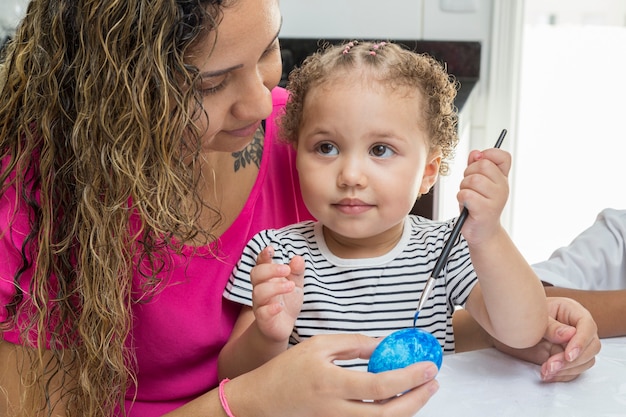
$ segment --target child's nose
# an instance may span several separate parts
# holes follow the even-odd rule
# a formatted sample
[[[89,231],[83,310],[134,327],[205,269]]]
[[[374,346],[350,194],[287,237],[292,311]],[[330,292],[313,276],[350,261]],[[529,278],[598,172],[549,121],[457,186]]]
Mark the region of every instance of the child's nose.
[[[345,159],[338,176],[338,187],[363,187],[368,183],[363,164],[355,158]]]

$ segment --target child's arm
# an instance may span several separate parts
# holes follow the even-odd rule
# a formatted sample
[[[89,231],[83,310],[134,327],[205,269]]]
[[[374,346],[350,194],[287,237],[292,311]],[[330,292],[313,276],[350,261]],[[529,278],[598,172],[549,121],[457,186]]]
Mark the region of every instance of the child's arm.
[[[500,223],[500,217],[508,196],[508,181],[507,177],[511,164],[511,155],[501,149],[488,149],[481,152],[475,151],[470,154],[469,161],[458,197],[460,203],[468,207],[469,215],[463,227],[462,232],[468,244],[473,265],[479,280],[467,300],[466,308],[472,315],[493,337],[514,348],[524,348],[532,346],[539,342],[546,330],[548,323],[547,302],[542,284],[532,269],[515,246],[507,233]]]
[[[290,336],[303,302],[303,290],[304,260],[296,255],[288,265],[272,264],[273,248],[267,247],[259,254],[256,265],[251,272],[251,279],[253,286],[253,307],[244,306],[227,343],[220,353],[218,362],[219,378],[232,378],[256,368],[287,349]]]

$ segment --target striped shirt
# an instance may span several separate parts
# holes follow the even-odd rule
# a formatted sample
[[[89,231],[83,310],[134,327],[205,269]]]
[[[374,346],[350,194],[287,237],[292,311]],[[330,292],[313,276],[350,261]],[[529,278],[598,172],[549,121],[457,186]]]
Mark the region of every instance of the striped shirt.
[[[250,272],[260,251],[271,244],[275,249],[274,262],[287,264],[294,255],[301,255],[305,261],[304,288],[304,302],[290,339],[290,346],[319,333],[360,333],[375,337],[384,337],[393,331],[413,326],[413,319],[420,296],[455,222],[438,222],[411,215],[406,218],[402,236],[396,247],[381,257],[360,259],[343,259],[332,254],[326,245],[320,223],[308,221],[277,229],[265,230],[255,235],[248,244],[229,281],[224,293],[225,298],[248,306],[252,306],[252,286],[250,280]],[[417,327],[429,332],[438,339],[445,353],[454,353],[454,338],[452,326],[452,316],[455,306],[463,306],[477,279],[470,257],[467,244],[462,235],[453,248],[417,321]],[[346,366],[362,368],[366,365],[361,361],[349,361]]]

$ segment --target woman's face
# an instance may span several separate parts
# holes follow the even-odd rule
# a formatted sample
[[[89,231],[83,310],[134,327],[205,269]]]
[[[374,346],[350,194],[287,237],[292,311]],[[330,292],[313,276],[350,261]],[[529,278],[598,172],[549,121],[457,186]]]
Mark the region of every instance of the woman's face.
[[[223,9],[223,17],[216,32],[211,33],[197,49],[191,62],[199,68],[202,80],[200,86],[203,97],[203,106],[208,116],[208,124],[202,137],[202,151],[236,152],[248,145],[262,120],[269,116],[272,110],[271,90],[280,82],[282,67],[278,37],[282,20],[277,0],[238,0]]]

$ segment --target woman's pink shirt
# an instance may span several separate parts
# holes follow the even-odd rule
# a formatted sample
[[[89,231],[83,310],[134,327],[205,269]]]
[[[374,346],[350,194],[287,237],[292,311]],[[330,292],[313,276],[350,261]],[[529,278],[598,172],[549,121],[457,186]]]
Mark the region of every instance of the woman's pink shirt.
[[[267,119],[263,155],[257,180],[243,209],[230,228],[219,238],[219,257],[212,256],[206,248],[185,248],[182,255],[173,255],[174,266],[164,279],[167,284],[155,295],[133,306],[133,330],[127,344],[136,353],[138,388],[127,394],[126,408],[130,416],[150,417],[165,414],[217,386],[217,357],[233,328],[240,307],[222,298],[223,291],[234,265],[239,259],[243,248],[254,234],[263,229],[281,227],[288,224],[311,218],[301,199],[293,148],[277,140],[275,118],[283,109],[287,96],[285,89],[277,88],[272,91],[274,103],[273,114]],[[19,249],[28,229],[27,210],[14,209],[16,202],[15,189],[9,189],[0,203],[0,267],[0,304],[5,305],[15,292],[13,277],[21,262]],[[12,343],[20,343],[18,331],[8,330],[1,337]],[[26,271],[22,278],[22,287],[27,289],[31,271]],[[4,320],[8,312],[0,306],[0,320]],[[11,230],[6,231],[12,218]]]

